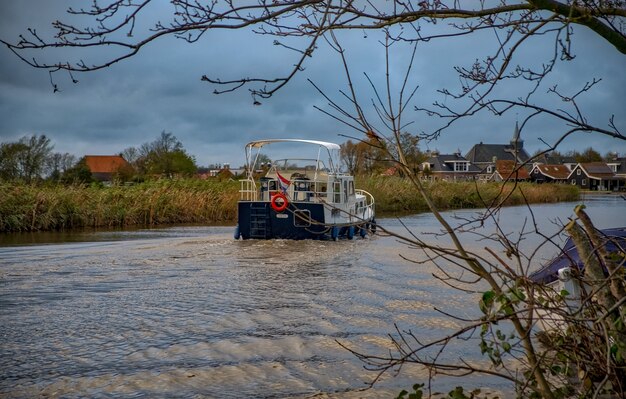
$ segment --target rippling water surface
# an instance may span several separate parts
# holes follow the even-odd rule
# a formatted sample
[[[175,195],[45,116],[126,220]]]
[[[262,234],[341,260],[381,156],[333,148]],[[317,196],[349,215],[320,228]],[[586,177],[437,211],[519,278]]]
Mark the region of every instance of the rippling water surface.
[[[420,258],[417,253],[391,237],[377,236],[362,240],[335,242],[297,241],[233,241],[231,227],[182,227],[132,232],[106,232],[80,235],[82,242],[41,245],[0,246],[0,396],[5,397],[320,397],[389,397],[427,376],[412,366],[404,368],[398,377],[386,376],[370,390],[362,390],[376,375],[364,369],[359,360],[338,345],[337,341],[364,352],[385,354],[389,344],[386,335],[394,332],[394,323],[418,333],[423,338],[437,338],[458,325],[433,309],[452,309],[457,315],[471,315],[475,310],[474,300],[433,278],[434,266],[408,262],[399,255]],[[587,200],[588,209],[600,228],[626,224],[626,202],[617,196]],[[404,224],[421,237],[434,243],[446,240],[430,233],[440,230],[430,215],[403,217]],[[549,230],[554,218],[566,219],[575,204],[537,206],[537,220]],[[528,218],[526,207],[507,208],[501,223],[512,232],[517,232]],[[451,356],[472,359],[477,342],[467,341]],[[400,232],[404,228],[396,219],[382,219],[381,223]],[[448,213],[447,218],[473,216],[476,211]],[[482,384],[501,389],[499,382],[483,380]]]

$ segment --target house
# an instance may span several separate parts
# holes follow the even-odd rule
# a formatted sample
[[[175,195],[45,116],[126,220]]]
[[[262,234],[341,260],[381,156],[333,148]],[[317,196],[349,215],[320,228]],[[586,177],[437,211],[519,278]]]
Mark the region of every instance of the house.
[[[514,160],[496,160],[494,171],[488,180],[500,182],[505,181],[525,181],[530,179],[530,175],[528,170]]]
[[[489,179],[495,174],[496,161],[501,160],[505,160],[512,161],[519,165],[526,163],[531,158],[523,147],[524,143],[520,137],[520,133],[518,123],[516,124],[513,136],[509,144],[483,144],[482,142],[473,146],[465,156],[468,161],[478,167],[481,171],[479,178],[485,179]]]
[[[600,191],[615,190],[619,189],[621,181],[620,180],[606,163],[600,162],[591,162],[589,163],[580,163],[575,166],[568,176],[568,180],[570,184],[579,186],[583,189]]]
[[[626,157],[619,157],[617,153],[613,153],[606,165],[612,170],[616,177],[622,180],[626,180]]]
[[[534,158],[534,165],[538,164],[553,165],[563,165],[567,167],[570,172],[578,163],[575,158],[576,157],[563,155],[551,153],[544,154]]]
[[[461,181],[474,180],[481,170],[470,162],[458,152],[453,154],[440,154],[436,152],[432,152],[430,156],[422,165],[423,174],[434,180]]]
[[[120,155],[85,155],[84,160],[85,164],[92,174],[93,179],[104,182],[107,181],[112,181],[116,172],[117,172],[122,168],[130,167],[130,164]]]
[[[220,181],[233,179],[241,173],[243,172],[239,169],[234,170],[230,168],[230,164],[226,163],[222,165],[221,164],[215,165],[210,165],[208,169],[204,169],[204,171],[198,174],[198,177],[203,180],[210,179],[215,179]]]
[[[381,176],[396,176],[398,173],[397,168],[392,166],[393,167],[390,167],[383,172],[382,171]]]
[[[568,177],[571,172],[568,166],[561,164],[535,164],[530,173],[530,177],[532,181],[539,183],[550,182],[561,183],[566,182]]]

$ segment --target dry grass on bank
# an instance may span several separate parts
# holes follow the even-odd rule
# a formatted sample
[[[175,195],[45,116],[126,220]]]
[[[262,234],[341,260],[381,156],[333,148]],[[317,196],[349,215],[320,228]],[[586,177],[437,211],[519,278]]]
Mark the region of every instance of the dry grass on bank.
[[[4,192],[0,199],[0,231],[5,232],[51,230],[91,227],[120,227],[136,225],[151,226],[163,224],[206,223],[235,219],[239,182],[212,182],[190,179],[188,180],[166,180],[143,183],[131,186],[98,187],[94,186],[30,185],[0,184],[0,192]]]
[[[467,208],[480,208],[491,205],[493,201],[503,201],[505,205],[518,205],[527,203],[550,203],[566,201],[574,201],[579,198],[580,192],[576,186],[565,184],[506,183],[456,182],[436,181],[438,182],[423,182],[435,205],[441,210]],[[368,177],[357,179],[357,186],[373,194],[376,200],[376,208],[378,212],[392,213],[420,212],[429,210],[426,203],[409,181],[398,177]]]
[[[14,232],[59,230],[77,228],[115,227],[197,223],[202,224],[236,220],[239,182],[224,182],[193,179],[152,181],[130,186],[115,186],[111,187],[93,186],[31,185],[0,183],[0,232]],[[570,201],[579,199],[579,191],[575,186],[563,185],[522,183],[518,185],[491,183],[459,183],[438,182],[425,183],[438,209],[480,208],[494,200],[507,197],[505,205]],[[376,200],[376,209],[379,214],[410,213],[427,211],[425,202],[408,180],[395,177],[366,177],[357,179],[357,186],[372,193]]]

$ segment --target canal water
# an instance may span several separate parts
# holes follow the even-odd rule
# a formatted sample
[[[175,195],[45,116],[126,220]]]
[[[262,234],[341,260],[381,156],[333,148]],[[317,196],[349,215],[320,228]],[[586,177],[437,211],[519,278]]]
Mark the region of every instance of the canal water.
[[[0,397],[13,398],[51,397],[264,398],[302,397],[365,398],[391,397],[428,377],[425,371],[408,365],[397,374],[387,374],[370,389],[365,388],[377,376],[339,343],[364,353],[385,355],[390,348],[388,334],[395,334],[394,323],[426,340],[444,336],[460,324],[436,311],[435,307],[463,316],[476,315],[476,297],[456,291],[431,276],[439,271],[430,263],[415,263],[405,259],[422,260],[420,253],[392,237],[381,235],[351,241],[329,242],[307,241],[234,241],[232,227],[178,227],[148,230],[80,233],[63,236],[60,244],[54,235],[4,236],[0,248]],[[533,206],[534,218],[524,206],[506,208],[498,219],[504,233],[514,237],[537,226],[546,234],[559,230],[556,224],[566,222],[577,202]],[[582,201],[599,228],[626,226],[626,201],[619,196],[589,196]],[[409,231],[429,243],[440,244],[446,241],[432,215],[424,214],[395,219],[386,217],[378,222],[399,234]],[[497,380],[467,378],[461,381],[441,380],[441,390],[459,385],[505,391],[511,388]],[[458,351],[446,355],[448,360],[482,361],[475,339],[458,343]],[[477,214],[476,209],[444,213],[454,226]],[[462,238],[476,250],[489,244],[469,231]],[[534,256],[535,263],[556,253],[555,246],[545,246]],[[522,240],[522,247],[532,248],[538,242],[532,234]],[[495,232],[493,222],[486,222],[479,232],[487,235]]]

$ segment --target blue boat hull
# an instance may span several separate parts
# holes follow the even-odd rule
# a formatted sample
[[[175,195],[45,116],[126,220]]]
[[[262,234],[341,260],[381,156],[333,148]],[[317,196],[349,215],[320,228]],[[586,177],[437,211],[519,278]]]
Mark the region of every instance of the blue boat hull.
[[[316,203],[290,203],[288,208],[282,212],[277,212],[271,207],[269,202],[259,201],[240,201],[238,205],[238,223],[235,234],[236,239],[313,239],[322,240],[346,238],[350,239],[357,235],[366,236],[366,224],[345,226],[329,226],[324,223],[324,209],[322,204]]]

